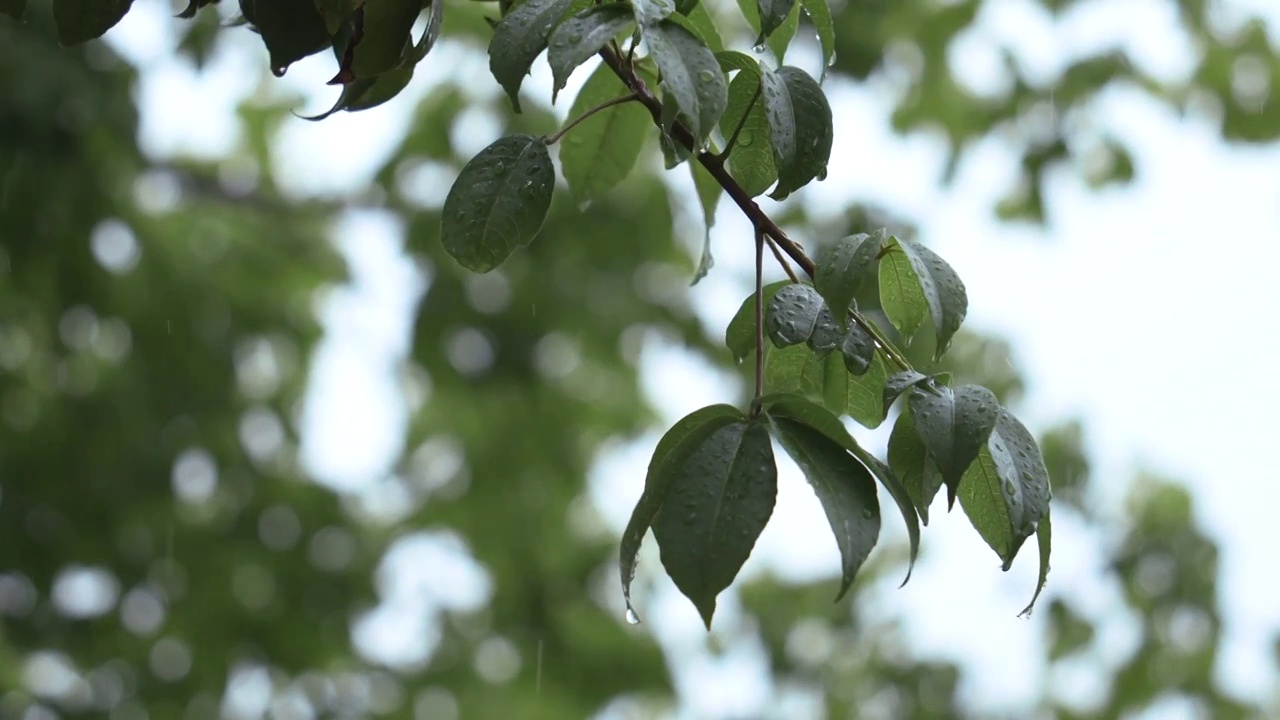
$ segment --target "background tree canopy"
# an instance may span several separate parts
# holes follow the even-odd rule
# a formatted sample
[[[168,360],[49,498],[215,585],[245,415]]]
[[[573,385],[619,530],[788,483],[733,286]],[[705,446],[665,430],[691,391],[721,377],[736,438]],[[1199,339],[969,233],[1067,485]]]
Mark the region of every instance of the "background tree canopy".
[[[727,593],[713,633],[690,634],[692,607],[675,608],[654,547],[644,549],[636,588],[647,625],[628,626],[616,584],[619,526],[609,509],[639,496],[645,456],[673,415],[662,401],[708,382],[751,397],[723,343],[724,322],[742,299],[752,243],[725,206],[711,235],[719,268],[691,290],[704,251],[701,220],[688,173],[664,171],[655,141],[616,190],[589,199],[558,191],[537,239],[489,275],[472,275],[447,255],[439,234],[447,186],[477,151],[503,133],[554,133],[570,101],[525,90],[519,115],[491,76],[477,77],[498,9],[486,3],[451,3],[442,40],[393,103],[323,122],[366,132],[346,145],[305,149],[338,158],[380,142],[325,193],[295,171],[299,78],[324,81],[342,64],[327,53],[299,62],[277,81],[267,52],[247,28],[224,28],[236,7],[139,0],[107,41],[59,48],[54,2],[0,0],[0,718],[405,717],[427,718],[730,717],[1257,717],[1280,712],[1273,667],[1265,693],[1240,694],[1223,674],[1224,632],[1218,549],[1181,478],[1096,476],[1081,422],[1035,412],[1037,435],[1053,480],[1061,553],[1093,554],[1100,573],[1085,590],[1050,583],[1031,622],[1040,639],[1032,655],[1002,642],[1010,627],[983,628],[990,645],[1017,675],[1016,703],[964,694],[965,663],[921,650],[911,627],[884,609],[905,595],[906,543],[882,542],[845,598],[834,605],[836,561],[811,578],[757,564]],[[861,162],[840,152],[857,114],[888,107],[894,131],[931,140],[943,172],[920,183],[951,182],[964,159],[996,142],[1018,171],[993,211],[1009,221],[1054,222],[1047,188],[1065,171],[1099,189],[1143,176],[1124,138],[1098,119],[1098,98],[1141,95],[1218,129],[1224,142],[1260,146],[1280,137],[1280,107],[1268,100],[1280,66],[1276,26],[1231,3],[1151,1],[1164,26],[1101,37],[1088,35],[1107,3],[1020,2],[1028,35],[1001,32],[999,2],[864,1],[832,4],[834,61],[825,81],[836,112],[832,169]],[[324,459],[363,451],[324,427],[335,395],[363,390],[354,378],[310,372],[324,356],[322,320],[334,345],[390,341],[381,374],[395,381],[382,467],[373,479],[325,467]],[[215,64],[236,66],[243,90],[227,146],[199,152],[166,146],[153,77],[167,66],[192,79]],[[823,240],[886,226],[903,239],[929,218],[875,206],[827,181],[767,208],[816,254]],[[1018,408],[1027,390],[1009,341],[966,328],[958,335],[944,368]],[[411,326],[351,333],[391,321],[362,312],[352,295],[388,285],[413,291]],[[732,4],[702,1],[735,35],[724,40],[749,52],[756,34]],[[823,48],[806,18],[787,57],[820,75]],[[1187,51],[1168,63],[1139,36],[1163,33]],[[561,164],[569,186],[589,187],[601,165]],[[827,535],[814,536],[815,554],[834,553]],[[592,85],[583,68],[568,89]],[[972,582],[1001,582],[993,567]],[[551,88],[545,71],[525,85]]]

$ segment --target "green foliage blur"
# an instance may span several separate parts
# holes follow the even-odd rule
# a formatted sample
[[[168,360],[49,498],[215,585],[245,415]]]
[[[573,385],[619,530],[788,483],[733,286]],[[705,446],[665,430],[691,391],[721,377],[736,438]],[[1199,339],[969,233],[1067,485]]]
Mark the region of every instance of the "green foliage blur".
[[[397,178],[426,163],[457,170],[465,163],[448,139],[467,103],[459,77],[430,91],[370,192],[342,201],[296,201],[279,185],[269,148],[288,108],[247,104],[239,113],[247,140],[237,159],[260,168],[251,189],[229,180],[216,163],[160,161],[141,153],[131,86],[138,73],[103,44],[58,48],[45,3],[33,2],[22,25],[0,13],[0,719],[57,717],[179,719],[241,717],[585,718],[609,708],[619,717],[657,717],[678,707],[668,659],[648,631],[624,624],[616,581],[616,537],[593,516],[585,480],[600,447],[652,431],[657,414],[640,387],[637,352],[643,338],[663,338],[726,370],[733,366],[719,334],[697,318],[686,287],[696,261],[676,234],[672,193],[654,162],[642,163],[619,189],[582,207],[559,192],[539,238],[484,281],[447,257],[439,241],[440,208],[418,202]],[[1008,91],[985,95],[967,88],[948,63],[948,49],[989,3],[860,0],[834,5],[837,45],[831,83],[860,82],[892,69],[913,77],[892,118],[898,131],[941,130],[955,154],[1052,104],[1062,119],[1108,87],[1136,88],[1190,112],[1215,112],[1227,141],[1258,142],[1280,138],[1280,105],[1250,96],[1240,73],[1280,74],[1280,55],[1258,24],[1227,35],[1214,29],[1205,1],[1173,0],[1182,29],[1204,49],[1190,82],[1176,86],[1151,77],[1118,51],[1078,58],[1050,79],[1032,78],[1011,59]],[[359,498],[314,484],[300,467],[297,419],[320,329],[315,301],[344,281],[345,269],[331,241],[334,220],[371,195],[404,224],[405,248],[430,276],[413,324],[410,374],[429,388],[410,418],[395,472],[408,481],[405,518],[389,525],[361,511]],[[1122,518],[1093,512],[1082,427],[1069,420],[1041,436],[1061,515],[1101,536],[1129,613],[1137,618],[1138,646],[1087,708],[1044,691],[1036,717],[1111,718],[1184,697],[1206,718],[1260,718],[1267,710],[1228,696],[1214,677],[1221,634],[1215,544],[1197,526],[1189,495],[1168,479],[1140,478]],[[874,554],[848,599],[832,606],[832,581],[799,586],[766,578],[747,583],[741,595],[778,687],[807,688],[831,717],[951,718],[976,716],[958,696],[959,666],[913,655],[898,629],[868,623],[862,603],[879,577],[901,577],[903,553]],[[353,626],[380,601],[381,563],[389,548],[421,531],[452,533],[491,579],[486,602],[442,611],[432,621],[440,635],[427,662],[385,667],[353,644]],[[1008,218],[1045,220],[1041,183],[1049,168],[1088,156],[1094,183],[1124,182],[1140,171],[1115,141],[1056,119],[1018,144],[1026,177],[997,210]],[[947,362],[958,380],[991,386],[1005,403],[1017,403],[1023,386],[1005,341],[962,332]],[[1043,676],[1090,657],[1098,632],[1082,611],[1054,594],[1053,575],[1039,614],[1045,618]],[[494,103],[507,132],[549,132],[556,122],[544,105],[528,102],[520,117]],[[209,53],[217,19],[207,10],[185,25],[181,52],[198,60]],[[484,38],[483,5],[454,3],[446,31]],[[886,225],[878,211],[854,206],[839,234]],[[483,339],[479,360],[446,351],[461,336]],[[1075,1],[1044,0],[1043,12],[1070,13]],[[802,211],[788,210],[789,226],[807,228]]]

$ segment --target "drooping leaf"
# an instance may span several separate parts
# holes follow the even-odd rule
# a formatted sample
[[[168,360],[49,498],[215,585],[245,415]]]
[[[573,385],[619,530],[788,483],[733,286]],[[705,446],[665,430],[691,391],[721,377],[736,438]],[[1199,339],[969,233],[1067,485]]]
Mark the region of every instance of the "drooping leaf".
[[[412,28],[422,9],[422,0],[382,0],[378,2],[365,2],[361,8],[362,19],[360,39],[351,46],[351,69],[357,78],[375,77],[400,66],[405,56],[405,48],[412,43],[410,35]]]
[[[728,405],[714,405],[699,409],[681,419],[660,439],[650,460],[644,489],[623,534],[620,549],[620,575],[628,611],[635,617],[630,596],[630,587],[635,575],[636,561],[643,540],[667,497],[677,467],[713,433],[744,418],[737,409]]]
[[[332,39],[324,20],[312,0],[240,0],[242,12],[259,32],[268,50],[272,72],[278,76],[283,75],[289,66],[295,62],[331,46]],[[77,5],[88,5],[82,0],[58,0],[58,2],[71,2]],[[111,0],[111,3],[126,2],[125,0]]]
[[[1000,407],[995,395],[988,389],[975,385],[965,385],[954,389],[945,386],[923,389],[918,385],[909,390],[908,398],[917,431],[948,488],[948,505],[953,504],[962,477],[984,447],[997,423]]]
[[[705,4],[698,2],[687,12],[681,11],[679,16],[674,15],[671,17],[683,20],[682,24],[699,36],[709,48],[718,53],[725,50],[724,42],[714,21]]]
[[[434,46],[441,33],[445,0],[427,0],[428,17],[426,26],[420,39],[414,46],[412,59],[414,63],[421,62]]]
[[[576,197],[583,199],[601,197],[625,178],[633,168],[644,145],[652,121],[646,110],[637,103],[622,103],[598,112],[577,125],[559,141],[559,154],[563,176]],[[626,87],[608,67],[600,64],[580,90],[569,112],[569,120],[576,118],[591,108],[627,93]]]
[[[718,594],[732,583],[770,517],[776,500],[776,469],[769,434],[763,419],[734,422],[717,430],[700,443],[687,455],[672,463],[669,491],[652,525],[664,567],[680,591],[693,602],[709,629]]]
[[[332,35],[336,35],[339,28],[351,18],[357,9],[363,5],[364,0],[314,0],[314,4],[324,20],[328,31]]]
[[[777,179],[777,170],[770,138],[771,131],[763,103],[760,99],[761,91],[760,65],[752,60],[753,66],[739,69],[729,86],[729,98],[720,126],[721,133],[728,139],[738,133],[728,159],[729,170],[742,188],[753,197],[763,194]],[[721,62],[729,62],[733,55],[721,55]]]
[[[642,27],[646,27],[658,24],[676,12],[676,3],[672,0],[632,0],[636,19]]]
[[[995,426],[984,448],[983,461],[966,474],[961,494],[961,503],[974,526],[1002,560],[1007,571],[1025,540],[1036,531],[1036,525],[1048,509],[1050,495],[1048,473],[1034,438],[1026,428],[1006,410],[1000,409]]]
[[[766,38],[772,35],[786,20],[791,13],[795,4],[795,0],[756,0],[757,8],[760,19],[760,34],[756,40],[756,44],[763,44]]]
[[[53,0],[53,11],[59,43],[65,46],[76,45],[99,37],[118,23],[128,13],[133,0]],[[23,8],[21,3],[14,8],[17,12],[8,12],[15,17],[20,17]]]
[[[735,363],[742,363],[755,349],[756,315],[754,294],[750,294],[742,302],[739,309],[726,328],[725,343]],[[794,283],[784,280],[765,285],[762,289],[762,307],[767,308],[776,294],[783,288]]]
[[[888,368],[879,354],[863,376],[851,376],[844,367],[841,355],[834,353],[821,357],[802,345],[780,349],[766,343],[764,377],[766,392],[796,393],[822,404],[836,414],[847,414],[862,425],[873,429],[882,423],[881,388]]]
[[[518,134],[501,138],[483,150],[464,167],[448,194],[442,212],[442,242],[447,252],[461,265],[476,272],[487,272],[501,263],[519,246],[527,245],[540,229],[550,205],[554,186],[554,170],[544,139],[534,135]]]
[[[825,179],[833,141],[833,120],[831,108],[823,91],[816,81],[803,71],[795,67],[785,66],[778,71],[790,100],[795,120],[795,153],[789,165],[778,164],[778,183],[769,197],[779,201],[815,179]]]
[[[806,342],[807,347],[817,354],[824,355],[840,347],[845,335],[844,329],[837,322],[824,301],[821,306],[812,332]]]
[[[913,370],[906,370],[891,375],[885,380],[883,395],[884,409],[886,414],[895,400],[906,390],[919,384],[928,381],[930,377]]]
[[[893,319],[888,303],[891,297],[909,331],[895,321],[895,325],[906,334],[912,334],[922,319],[921,304],[932,320],[937,337],[936,357],[942,356],[967,313],[967,295],[964,285],[952,268],[936,254],[921,244],[891,239],[881,263],[881,280],[885,279],[885,264],[890,261],[894,266],[891,273],[897,286],[889,288],[892,296],[886,296],[886,287],[882,284],[882,302],[886,313]]]
[[[813,333],[824,305],[822,298],[810,284],[794,283],[781,289],[773,296],[765,312],[765,327],[769,338],[777,348],[807,342]]]
[[[410,64],[405,67],[394,70],[374,78],[357,79],[345,84],[338,100],[329,110],[319,115],[302,118],[311,121],[322,120],[339,111],[347,111],[352,112],[369,109],[376,107],[392,99],[404,89],[412,79],[415,69],[414,65]]]
[[[710,133],[725,111],[727,102],[727,85],[714,54],[702,40],[676,22],[665,20],[657,24],[645,26],[644,40],[661,74],[661,83],[668,100],[674,100],[681,118],[699,143]]]
[[[762,50],[767,45],[774,55],[778,63],[782,65],[787,50],[799,27],[800,6],[793,1],[784,20],[774,29],[762,43],[757,43],[758,49]],[[738,0],[738,5],[749,26],[758,39],[763,35],[759,4],[759,0]]]
[[[574,69],[598,53],[609,42],[636,22],[631,8],[626,3],[614,3],[593,7],[566,20],[549,37],[548,61],[553,73],[553,103]]]
[[[773,71],[765,65],[761,65],[761,98],[770,129],[770,136],[776,167],[782,170],[793,166],[796,155],[797,130],[795,113],[787,86],[780,74]]]
[[[1038,524],[1037,531],[1039,558],[1039,570],[1036,588],[1033,597],[1027,607],[1021,611],[1020,616],[1029,617],[1047,582],[1047,578],[1050,570],[1050,559],[1052,540],[1052,532],[1050,512],[1047,508]]]
[[[909,570],[903,585],[909,580],[918,552],[920,536],[919,519],[911,498],[903,484],[889,467],[860,445],[849,433],[837,417],[826,409],[800,396],[785,394],[774,394],[761,398],[761,407],[773,417],[786,417],[820,432],[854,455],[891,494],[898,506],[908,529],[910,552]]]
[[[675,9],[676,13],[687,16],[701,6],[700,0],[676,0],[676,4]]]
[[[882,424],[887,414],[884,408],[882,396],[882,388],[889,372],[889,367],[882,353],[876,352],[866,372],[859,376],[846,373],[847,414],[861,425],[873,429]],[[833,355],[827,362],[839,361]]]
[[[840,444],[816,429],[783,415],[770,413],[775,437],[804,473],[821,502],[837,541],[842,557],[842,581],[836,600],[841,598],[852,584],[857,572],[877,542],[880,529],[880,513],[874,478],[869,470]]]
[[[876,355],[876,345],[874,339],[863,327],[856,323],[850,323],[840,342],[840,347],[846,369],[851,374],[857,376],[866,373]]]
[[[714,264],[714,259],[711,252],[711,230],[715,223],[715,216],[717,207],[723,192],[723,188],[700,162],[691,162],[689,165],[704,217],[705,229],[703,248],[701,256],[692,284],[695,284],[709,273]]]
[[[728,73],[738,71],[745,71],[758,76],[761,66],[758,61],[746,54],[738,51],[717,51],[715,54],[723,72]]]
[[[819,80],[824,80],[827,72],[835,60],[835,32],[832,14],[827,0],[801,0],[802,6],[816,29],[823,55],[823,68]]]
[[[890,466],[901,480],[923,523],[927,526],[930,506],[937,492],[943,485],[942,476],[935,466],[918,434],[909,407],[904,407],[893,426],[888,445],[888,458]]]
[[[929,309],[918,279],[907,256],[900,252],[887,252],[880,259],[878,275],[881,306],[885,314],[894,327],[906,338],[912,337],[928,315]],[[890,238],[889,242],[892,247],[896,247],[897,238]]]
[[[858,234],[846,237],[826,246],[817,258],[814,281],[814,285],[833,310],[845,309],[846,313],[852,306],[854,298],[863,285],[874,278],[877,265],[877,255],[886,236],[884,229],[872,234]],[[847,318],[837,313],[840,322],[844,323]]]
[[[526,0],[502,18],[496,27],[489,45],[490,71],[507,93],[516,112],[521,112],[518,94],[521,85],[539,54],[546,48],[549,37],[558,22],[569,8],[572,0]]]

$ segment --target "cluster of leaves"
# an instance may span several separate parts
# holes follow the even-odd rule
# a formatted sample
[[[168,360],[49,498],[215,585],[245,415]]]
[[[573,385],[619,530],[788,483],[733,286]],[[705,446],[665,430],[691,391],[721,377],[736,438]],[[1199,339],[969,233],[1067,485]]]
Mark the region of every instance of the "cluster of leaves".
[[[371,108],[390,100],[408,85],[417,64],[424,59],[440,35],[444,0],[382,0],[368,4],[362,0],[239,0],[241,16],[230,24],[247,25],[261,36],[268,52],[273,73],[281,77],[294,62],[331,48],[340,68],[329,84],[343,87],[339,98],[331,110],[312,119],[321,119],[339,110],[356,111]],[[53,0],[52,7],[59,42],[68,47],[100,37],[127,15],[133,0]],[[26,0],[2,0],[0,12],[21,20],[26,11]],[[188,6],[178,16],[191,19],[204,7],[216,4],[219,0],[188,0]],[[410,31],[426,9],[428,20],[420,38],[415,41]]]

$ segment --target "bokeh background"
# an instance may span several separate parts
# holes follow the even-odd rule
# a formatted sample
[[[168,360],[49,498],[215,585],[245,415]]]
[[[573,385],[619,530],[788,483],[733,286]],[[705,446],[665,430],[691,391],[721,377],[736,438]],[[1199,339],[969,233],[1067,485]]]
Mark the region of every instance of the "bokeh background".
[[[751,228],[726,203],[710,236],[715,269],[691,288],[705,232],[686,171],[663,172],[656,142],[623,187],[581,207],[561,191],[539,239],[493,274],[472,276],[449,261],[438,244],[438,211],[460,165],[504,131],[550,131],[570,103],[549,106],[550,73],[539,66],[525,85],[525,115],[515,117],[486,69],[486,4],[449,0],[443,39],[403,95],[379,109],[307,123],[334,100],[332,57],[315,56],[274,79],[255,35],[243,28],[219,29],[236,7],[226,1],[182,22],[168,0],[140,0],[104,41],[69,50],[55,46],[45,1],[33,0],[26,25],[0,17],[0,718],[147,720],[222,718],[1247,718],[1280,716],[1276,431],[1280,242],[1280,5],[1266,0],[852,0],[834,3],[839,51],[826,83],[838,124],[829,178],[770,210],[806,247],[879,226],[932,244],[969,284],[971,315],[947,365],[960,379],[988,384],[1038,432],[1055,482],[1055,549],[1048,589],[1030,619],[1017,618],[1035,583],[1034,546],[1006,574],[961,514],[934,513],[913,578],[904,588],[904,532],[891,522],[849,598],[833,605],[839,559],[816,500],[794,467],[784,464],[776,515],[707,634],[646,543],[635,592],[644,625],[626,625],[617,577],[616,540],[642,485],[648,454],[667,425],[702,404],[743,399],[743,384],[719,338],[750,284]],[[806,24],[787,60],[817,74],[821,56]],[[737,31],[736,46],[752,41],[731,2],[704,0]],[[880,450],[888,431],[855,429]]]

